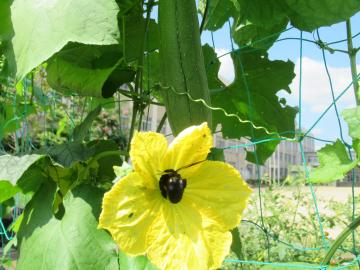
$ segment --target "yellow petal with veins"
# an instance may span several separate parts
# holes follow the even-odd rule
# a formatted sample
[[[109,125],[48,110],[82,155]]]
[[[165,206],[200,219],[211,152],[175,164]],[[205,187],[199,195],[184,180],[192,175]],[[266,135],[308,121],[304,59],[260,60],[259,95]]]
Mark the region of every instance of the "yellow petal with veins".
[[[153,221],[159,213],[158,210],[162,199],[159,191],[150,184],[152,181],[139,173],[133,172],[128,175],[117,182],[109,192],[105,193],[102,206],[103,209],[99,218],[99,228],[103,228],[109,231],[113,238],[124,252],[134,255],[143,254],[147,251],[145,241],[148,229]]]
[[[207,161],[200,164],[198,169],[194,172],[186,169],[182,171],[182,177],[187,179],[187,186],[184,191],[183,197],[193,202],[199,212],[218,222],[224,230],[230,230],[239,224],[243,212],[247,204],[248,199],[252,191],[235,168],[226,163],[217,161]]]
[[[173,141],[170,145],[167,151],[165,158],[163,162],[165,167],[168,169],[172,169],[176,170],[193,164],[199,162],[206,160],[208,154],[213,144],[213,139],[209,128],[206,122],[198,126],[192,126],[182,131]],[[196,166],[190,168],[193,170],[197,168]]]
[[[162,168],[164,157],[166,153],[168,145],[166,138],[161,134],[153,132],[136,132],[131,142],[130,156],[134,170],[138,172],[143,172],[152,177],[160,176],[164,169]]]

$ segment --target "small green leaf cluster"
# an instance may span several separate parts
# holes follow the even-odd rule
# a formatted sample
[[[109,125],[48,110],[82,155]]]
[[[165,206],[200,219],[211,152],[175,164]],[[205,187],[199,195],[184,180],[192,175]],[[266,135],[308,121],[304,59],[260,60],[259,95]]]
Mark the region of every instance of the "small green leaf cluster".
[[[344,110],[342,114],[349,127],[349,134],[352,139],[352,146],[348,146],[343,141],[339,140],[320,149],[317,153],[320,165],[312,170],[311,171],[308,181],[312,183],[329,183],[338,180],[343,180],[348,173],[359,165],[360,159],[360,107]]]

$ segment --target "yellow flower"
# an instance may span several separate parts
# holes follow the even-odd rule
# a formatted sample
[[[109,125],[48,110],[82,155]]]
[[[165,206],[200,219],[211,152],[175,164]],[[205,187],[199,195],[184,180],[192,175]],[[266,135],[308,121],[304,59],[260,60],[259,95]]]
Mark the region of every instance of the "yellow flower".
[[[108,230],[123,252],[132,255],[146,254],[151,262],[161,269],[194,269],[198,270],[219,268],[223,260],[229,251],[232,240],[230,230],[239,224],[243,210],[246,206],[251,190],[244,181],[237,170],[228,164],[217,161],[205,161],[213,143],[211,133],[206,123],[196,126],[189,127],[180,133],[169,146],[166,139],[163,135],[152,132],[137,132],[132,140],[130,154],[134,171],[118,181],[109,192],[104,195],[102,212],[99,219],[99,227]]]

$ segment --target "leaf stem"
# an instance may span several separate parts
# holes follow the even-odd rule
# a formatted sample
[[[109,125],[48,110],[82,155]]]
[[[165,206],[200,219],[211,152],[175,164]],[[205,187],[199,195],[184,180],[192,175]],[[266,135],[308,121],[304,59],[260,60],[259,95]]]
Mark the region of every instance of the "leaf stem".
[[[200,32],[200,36],[201,35],[204,28],[206,19],[208,14],[209,6],[209,1],[211,0],[206,0],[206,3],[204,12],[200,27],[199,32]]]
[[[346,239],[356,228],[360,226],[360,216],[357,218],[349,225],[347,227],[336,239],[335,241],[330,248],[322,262],[321,265],[329,265],[331,259],[335,253],[341,245]]]
[[[158,126],[156,130],[157,133],[160,133],[162,128],[163,128],[164,125],[167,118],[167,113],[165,112],[160,121]]]
[[[356,54],[358,50],[353,48],[352,38],[351,29],[351,23],[350,18],[346,20],[347,38],[348,53],[349,55],[351,70],[352,77],[356,104],[360,106],[360,101],[359,84],[357,78],[356,56]]]

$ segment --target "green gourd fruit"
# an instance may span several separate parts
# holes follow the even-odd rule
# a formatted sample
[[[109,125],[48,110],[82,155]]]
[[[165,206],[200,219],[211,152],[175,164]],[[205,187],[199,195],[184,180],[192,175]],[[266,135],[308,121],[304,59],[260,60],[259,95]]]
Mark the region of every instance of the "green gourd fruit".
[[[180,131],[189,126],[207,122],[211,127],[211,110],[206,107],[202,102],[194,102],[194,100],[202,100],[211,107],[210,96],[201,45],[198,19],[195,0],[159,0],[158,15],[160,30],[160,47],[159,52],[160,56],[161,76],[161,93],[166,109],[168,118],[173,134],[177,135]]]

